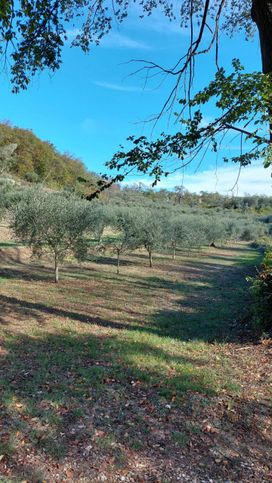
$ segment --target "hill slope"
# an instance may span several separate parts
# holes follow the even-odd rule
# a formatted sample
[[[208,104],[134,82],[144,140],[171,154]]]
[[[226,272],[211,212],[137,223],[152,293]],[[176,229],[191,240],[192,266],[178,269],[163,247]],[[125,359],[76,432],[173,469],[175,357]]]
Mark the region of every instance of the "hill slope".
[[[53,144],[39,139],[32,131],[11,126],[7,123],[0,123],[0,158],[2,156],[2,162],[7,165],[10,173],[19,179],[31,182],[43,182],[48,186],[54,188],[75,187],[83,185],[79,180],[87,180],[89,185],[96,184],[98,178],[94,173],[90,173],[80,160],[67,153],[62,154],[57,151]],[[10,160],[4,159],[10,155]]]

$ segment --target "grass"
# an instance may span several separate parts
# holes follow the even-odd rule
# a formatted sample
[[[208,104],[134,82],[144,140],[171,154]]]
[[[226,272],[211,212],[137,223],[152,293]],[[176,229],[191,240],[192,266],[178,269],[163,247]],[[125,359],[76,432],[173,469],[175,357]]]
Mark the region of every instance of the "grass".
[[[128,256],[119,278],[115,273],[115,268],[102,257],[78,267],[71,265],[63,268],[59,286],[54,285],[49,267],[8,260],[1,270],[1,356],[0,385],[2,389],[2,417],[4,421],[0,454],[4,455],[6,477],[29,479],[34,482],[38,473],[46,474],[52,482],[55,478],[55,461],[64,475],[67,461],[73,462],[73,479],[80,481],[80,475],[92,477],[105,467],[113,466],[115,472],[124,471],[139,454],[148,453],[153,445],[160,455],[185,450],[192,438],[200,439],[202,419],[214,404],[215,398],[229,397],[235,400],[243,394],[245,382],[236,359],[232,360],[231,351],[239,342],[233,324],[243,311],[247,298],[245,276],[259,260],[259,253],[245,245],[207,250],[191,257],[178,255],[175,262],[167,255],[156,257],[154,270],[148,268],[146,257],[141,254]],[[92,468],[85,457],[92,447]],[[24,461],[27,455],[31,455],[28,466]],[[151,458],[155,466],[156,458],[152,452]]]

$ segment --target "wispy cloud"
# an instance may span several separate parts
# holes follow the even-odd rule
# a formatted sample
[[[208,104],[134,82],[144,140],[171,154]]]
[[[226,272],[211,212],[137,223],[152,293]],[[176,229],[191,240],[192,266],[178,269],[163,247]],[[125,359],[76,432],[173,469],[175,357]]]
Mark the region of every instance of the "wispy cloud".
[[[272,195],[272,189],[271,170],[266,169],[261,165],[253,165],[242,168],[239,178],[238,175],[239,171],[237,166],[231,165],[232,166],[221,167],[216,170],[212,169],[207,170],[193,174],[187,174],[177,173],[162,180],[156,187],[171,190],[178,185],[184,185],[189,191],[198,193],[201,191],[215,192],[216,191],[222,194],[231,194],[231,191],[235,184],[234,195],[242,195],[246,193],[252,194],[261,194]],[[141,182],[147,185],[151,184],[148,178],[137,177],[123,184],[132,184],[136,182]]]
[[[190,35],[188,29],[184,28],[181,27],[177,20],[170,21],[169,19],[165,18],[158,18],[157,19],[155,15],[152,16],[152,23],[151,21],[149,26],[148,24],[148,29],[155,32],[162,33],[165,35],[172,35],[181,36],[185,37]]]
[[[126,35],[120,33],[118,32],[112,31],[100,40],[100,47],[109,48],[113,49],[116,48],[136,50],[152,50],[152,47],[144,41],[138,40]],[[76,36],[80,34],[80,29],[75,28],[67,30],[66,35],[69,42],[72,42],[76,37]]]
[[[106,36],[102,39],[101,44],[102,47],[111,48],[120,48],[138,50],[152,50],[152,47],[148,44],[146,42],[135,39],[121,33],[112,31]]]
[[[139,86],[132,86],[119,84],[111,83],[104,81],[94,81],[93,84],[102,88],[108,89],[116,91],[125,92],[144,92],[148,90],[143,88]]]

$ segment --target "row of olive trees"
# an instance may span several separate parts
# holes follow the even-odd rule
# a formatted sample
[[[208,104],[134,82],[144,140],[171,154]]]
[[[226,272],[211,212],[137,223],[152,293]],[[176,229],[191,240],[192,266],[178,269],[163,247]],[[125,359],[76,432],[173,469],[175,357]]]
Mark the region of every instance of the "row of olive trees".
[[[241,217],[223,219],[219,216],[177,214],[168,210],[164,212],[157,210],[145,210],[140,207],[134,208],[112,207],[100,205],[99,210],[99,224],[96,233],[99,248],[115,252],[117,256],[117,273],[119,273],[120,257],[122,253],[132,251],[138,248],[143,248],[147,251],[150,268],[153,264],[153,255],[155,251],[172,250],[172,259],[175,259],[177,249],[190,249],[226,243],[231,240],[253,240],[265,235],[267,230],[264,224],[255,221],[251,218]]]
[[[175,259],[177,249],[188,249],[240,239],[250,240],[260,236],[265,229],[265,225],[241,218],[222,219],[218,216],[176,214],[176,212],[155,210],[146,210],[140,207],[135,208],[115,207],[96,202],[83,201],[74,196],[34,189],[23,190],[19,200],[14,201],[10,210],[11,216],[11,227],[17,239],[30,245],[34,254],[39,256],[45,251],[49,251],[54,258],[55,274],[55,282],[59,281],[59,266],[66,256],[70,254],[79,260],[85,259],[92,245],[102,250],[107,250],[116,254],[117,262],[117,273],[119,273],[121,255],[143,247],[148,254],[149,266],[153,267],[153,255],[155,251],[163,251],[171,249],[173,259]]]

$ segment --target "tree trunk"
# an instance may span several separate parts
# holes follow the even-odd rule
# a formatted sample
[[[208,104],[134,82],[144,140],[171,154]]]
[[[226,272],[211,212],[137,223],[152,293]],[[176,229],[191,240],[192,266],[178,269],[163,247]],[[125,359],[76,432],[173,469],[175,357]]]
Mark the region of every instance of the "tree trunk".
[[[256,24],[258,28],[260,41],[262,61],[262,70],[264,74],[272,74],[272,0],[252,0],[252,6],[251,15],[252,19]],[[270,143],[272,143],[272,100],[269,108],[270,126]]]
[[[252,0],[252,8],[251,13],[252,19],[257,25],[259,33],[261,50],[262,60],[262,69],[264,74],[272,73],[272,0]]]
[[[173,248],[172,259],[175,260],[176,256],[176,247],[174,244]]]
[[[121,251],[117,250],[117,274],[121,273],[120,272],[120,252]]]
[[[149,267],[152,268],[153,267],[153,263],[152,252],[150,249],[148,253],[149,255]]]
[[[58,283],[59,281],[59,272],[58,259],[56,253],[55,256],[55,283]]]

